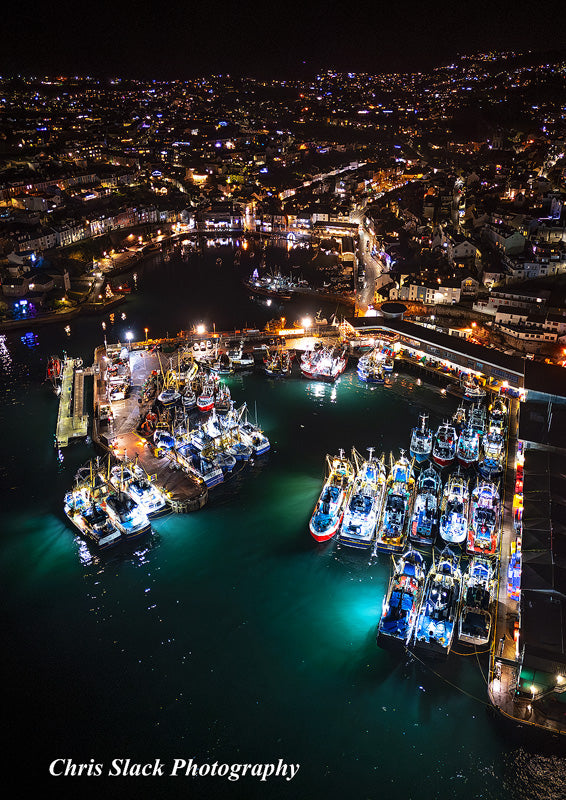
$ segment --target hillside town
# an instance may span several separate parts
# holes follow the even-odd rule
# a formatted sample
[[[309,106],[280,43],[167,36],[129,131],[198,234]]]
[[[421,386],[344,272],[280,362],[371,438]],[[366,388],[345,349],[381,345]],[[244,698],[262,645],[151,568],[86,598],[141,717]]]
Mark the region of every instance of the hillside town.
[[[307,246],[320,273],[320,286],[354,300],[358,316],[378,314],[383,301],[401,301],[414,321],[515,354],[562,364],[566,337],[566,125],[566,63],[556,63],[540,54],[482,53],[424,73],[372,75],[326,71],[309,80],[267,81],[223,75],[189,81],[102,80],[86,77],[1,78],[0,83],[0,317],[5,324],[108,301],[103,275],[132,264],[165,239],[224,235]]]

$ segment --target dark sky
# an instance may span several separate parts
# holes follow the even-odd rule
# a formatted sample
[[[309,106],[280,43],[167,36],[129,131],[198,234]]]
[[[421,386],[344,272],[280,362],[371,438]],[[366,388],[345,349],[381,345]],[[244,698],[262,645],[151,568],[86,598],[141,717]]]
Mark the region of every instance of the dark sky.
[[[305,1],[301,9],[291,3],[256,0],[233,0],[229,3],[218,0],[160,0],[149,1],[111,0],[55,0],[50,3],[11,3],[11,8],[0,11],[2,38],[0,49],[0,74],[71,74],[116,75],[163,78],[187,77],[215,72],[280,77],[299,73],[310,74],[323,67],[374,72],[426,68],[450,60],[459,52],[470,53],[492,49],[539,51],[566,46],[563,20],[558,4],[537,4],[523,0],[462,0],[421,2],[416,6],[402,2],[330,0],[326,3]]]

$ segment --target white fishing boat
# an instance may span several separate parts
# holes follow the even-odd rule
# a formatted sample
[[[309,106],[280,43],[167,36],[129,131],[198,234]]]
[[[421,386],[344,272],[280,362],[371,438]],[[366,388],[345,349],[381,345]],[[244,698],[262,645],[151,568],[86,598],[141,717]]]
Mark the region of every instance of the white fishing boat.
[[[151,530],[151,524],[145,511],[136,502],[130,495],[124,492],[118,491],[107,496],[105,500],[105,508],[110,518],[116,526],[123,534],[126,540],[132,540],[141,536]]]
[[[343,544],[358,548],[369,548],[373,542],[376,526],[381,510],[386,482],[386,472],[383,457],[377,461],[373,456],[374,448],[368,448],[369,458],[363,459],[354,449],[352,455],[356,470],[356,476],[339,531],[339,541]]]
[[[119,544],[123,537],[117,527],[110,519],[108,515],[99,502],[94,501],[86,487],[76,487],[73,491],[66,493],[64,503],[64,512],[68,519],[77,529],[82,536],[101,550],[105,550]]]
[[[467,480],[458,472],[450,475],[444,489],[441,504],[441,513],[439,527],[441,537],[447,544],[461,544],[466,541],[468,529],[469,493]]]
[[[410,447],[410,455],[418,463],[428,460],[432,452],[433,440],[433,433],[427,423],[428,417],[425,413],[419,416],[419,424],[412,431]]]
[[[323,347],[318,350],[316,350],[306,359],[301,359],[301,373],[306,377],[313,380],[319,380],[327,382],[333,382],[343,373],[346,368],[348,358],[345,347]]]

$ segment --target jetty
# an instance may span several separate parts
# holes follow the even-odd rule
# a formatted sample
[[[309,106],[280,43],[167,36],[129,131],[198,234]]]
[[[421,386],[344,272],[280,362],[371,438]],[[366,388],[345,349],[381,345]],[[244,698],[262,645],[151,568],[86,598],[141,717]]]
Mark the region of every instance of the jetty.
[[[82,361],[66,357],[62,369],[62,380],[55,439],[55,443],[58,448],[66,447],[71,439],[85,438],[88,433],[88,426],[89,418],[84,409],[84,380],[86,372],[82,366]]]

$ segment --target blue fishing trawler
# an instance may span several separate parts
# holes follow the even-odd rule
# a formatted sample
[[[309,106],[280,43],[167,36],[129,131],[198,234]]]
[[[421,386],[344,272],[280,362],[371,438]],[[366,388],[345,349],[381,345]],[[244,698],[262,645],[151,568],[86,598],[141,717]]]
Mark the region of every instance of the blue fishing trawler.
[[[382,613],[377,630],[377,643],[383,647],[391,643],[408,644],[412,634],[414,624],[422,597],[425,580],[425,571],[423,558],[418,551],[411,549],[394,561],[395,567],[383,604]]]

